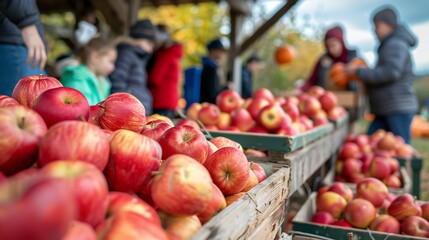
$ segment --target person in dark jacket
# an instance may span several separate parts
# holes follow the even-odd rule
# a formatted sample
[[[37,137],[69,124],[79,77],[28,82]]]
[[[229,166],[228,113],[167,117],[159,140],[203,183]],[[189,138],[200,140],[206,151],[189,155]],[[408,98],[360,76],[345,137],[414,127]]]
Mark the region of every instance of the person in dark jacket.
[[[149,74],[149,87],[153,97],[153,111],[158,114],[173,118],[179,99],[179,83],[181,72],[180,61],[183,55],[183,50],[181,45],[170,38],[168,31],[165,25],[158,25],[157,27],[160,45],[160,48],[155,52],[153,57],[154,61]]]
[[[155,37],[155,29],[150,20],[144,19],[136,22],[130,29],[130,34],[131,40],[118,45],[117,59],[115,65],[115,70],[109,77],[112,83],[111,91],[112,93],[119,92],[126,92],[131,94],[138,98],[145,107],[147,116],[152,114],[152,96],[147,85],[147,74],[145,68],[145,66],[153,50],[156,38]]]
[[[368,130],[368,135],[374,132],[378,129],[382,129],[393,132],[396,135],[402,136],[408,144],[410,141],[410,126],[414,115],[418,110],[418,103],[416,95],[413,88],[413,83],[414,75],[412,70],[413,66],[410,53],[410,48],[416,46],[416,38],[404,25],[398,24],[396,11],[392,8],[388,7],[377,12],[373,17],[375,28],[375,32],[380,42],[378,49],[378,60],[375,68],[371,69],[365,68],[359,68],[352,66],[346,66],[346,72],[350,75],[356,73],[357,75],[365,85],[369,98],[370,110],[376,116]]]
[[[300,87],[300,90],[306,91],[313,86],[319,86],[324,87],[327,82],[327,78],[328,72],[332,65],[338,62],[346,63],[350,62],[353,58],[357,57],[356,51],[348,49],[345,44],[341,27],[335,25],[335,27],[328,29],[325,34],[324,41],[326,52],[320,57],[315,66],[310,76],[306,82]]]
[[[242,72],[241,95],[243,99],[246,99],[251,97],[253,92],[253,76],[261,69],[262,65],[262,60],[259,56],[255,55],[251,55],[247,60],[245,65],[244,66],[243,65]]]
[[[0,3],[0,94],[11,95],[15,85],[24,76],[36,74],[47,74],[43,71],[46,61],[46,53],[43,36],[43,28],[40,19],[39,11],[35,0],[2,0]]]
[[[208,43],[207,48],[209,55],[202,58],[202,62],[203,66],[201,75],[200,96],[200,102],[206,102],[214,104],[217,96],[223,89],[220,82],[219,70],[219,66],[222,64],[226,57],[226,49],[224,45],[220,39],[215,39]]]

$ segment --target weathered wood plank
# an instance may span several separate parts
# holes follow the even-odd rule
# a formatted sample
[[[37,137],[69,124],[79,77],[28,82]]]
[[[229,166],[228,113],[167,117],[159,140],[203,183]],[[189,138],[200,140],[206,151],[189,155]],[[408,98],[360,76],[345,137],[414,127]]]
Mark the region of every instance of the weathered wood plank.
[[[245,239],[254,240],[261,240],[259,239],[271,240],[275,239],[278,235],[281,227],[284,220],[285,210],[285,201],[278,206],[278,207],[270,216],[263,221],[260,225],[252,234],[249,238]]]

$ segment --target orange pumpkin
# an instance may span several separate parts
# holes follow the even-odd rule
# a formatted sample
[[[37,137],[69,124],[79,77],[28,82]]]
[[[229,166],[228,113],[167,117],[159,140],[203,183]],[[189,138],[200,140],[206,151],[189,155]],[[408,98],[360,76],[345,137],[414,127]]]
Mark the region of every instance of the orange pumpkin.
[[[355,58],[351,60],[349,64],[352,65],[359,67],[366,67],[364,68],[368,67],[366,63],[363,59],[359,58]],[[357,80],[359,79],[357,75],[355,74],[351,76],[350,79]]]
[[[330,70],[329,75],[329,80],[332,81],[335,86],[342,88],[346,88],[347,85],[349,81],[349,79],[345,72],[345,66],[343,63],[339,62],[334,64],[333,64]]]
[[[291,46],[287,45],[285,45],[278,48],[277,49],[275,53],[275,60],[278,64],[282,65],[283,64],[287,64],[293,61],[294,57],[294,50]]]

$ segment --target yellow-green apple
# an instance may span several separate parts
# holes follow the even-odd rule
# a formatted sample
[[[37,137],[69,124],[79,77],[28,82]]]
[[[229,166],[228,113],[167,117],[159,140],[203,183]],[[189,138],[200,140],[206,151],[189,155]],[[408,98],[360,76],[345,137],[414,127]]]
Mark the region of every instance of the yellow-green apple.
[[[63,237],[76,215],[75,203],[67,183],[60,179],[52,178],[38,174],[39,175],[28,178],[14,179],[10,179],[0,185],[0,233],[1,239],[30,239],[34,240],[59,239]]]
[[[367,228],[370,224],[376,217],[377,212],[376,208],[372,205],[372,203],[364,199],[358,198],[356,198],[349,202],[346,207],[344,211],[344,219],[354,227],[359,228],[363,228],[363,229]]]
[[[328,191],[329,187],[330,186],[322,186],[322,188],[321,186],[317,192],[317,194],[316,199],[317,199],[324,193]]]
[[[116,130],[110,137],[110,158],[104,171],[110,190],[125,192],[130,192],[137,193],[148,181],[152,172],[158,170],[161,164],[162,150],[159,144],[153,139],[128,130]]]
[[[429,202],[425,202],[427,203],[423,203],[421,206],[422,212],[422,217],[428,221],[429,221]]]
[[[343,176],[350,176],[354,174],[355,173],[361,173],[362,169],[362,163],[360,160],[352,158],[349,158],[344,161],[342,172]]]
[[[0,95],[0,107],[3,106],[13,106],[20,105],[15,99],[6,95]]]
[[[253,120],[258,121],[260,113],[261,110],[266,106],[270,104],[271,103],[267,100],[263,98],[254,98],[248,107],[247,110],[250,114],[253,119]]]
[[[278,104],[274,103],[266,106],[262,109],[261,110],[258,119],[258,123],[263,127],[270,132],[272,132],[278,130],[282,124],[284,120],[284,116],[285,114],[281,107]]]
[[[409,145],[404,144],[395,149],[395,154],[396,156],[404,158],[412,158],[414,154],[414,149]]]
[[[97,105],[93,105],[95,106],[90,106],[88,121],[90,123],[99,126],[99,121],[100,111],[103,109]]]
[[[231,115],[229,113],[221,112],[219,116],[218,121],[216,125],[219,130],[224,130],[229,129],[227,128],[231,126]]]
[[[422,210],[420,206],[416,201],[414,197],[410,194],[406,193],[399,196],[393,200],[388,209],[388,214],[394,217],[398,220],[401,221],[408,217],[413,216],[421,216],[422,214]]]
[[[49,127],[59,122],[67,120],[88,120],[90,109],[89,104],[86,98],[82,93],[75,89],[66,87],[59,87],[57,88],[49,89],[40,94],[33,104],[33,109],[41,115],[45,122],[48,127]]]
[[[212,177],[213,181],[219,188],[224,195],[229,195],[237,193],[242,191],[246,185],[249,177],[249,170],[250,172],[249,164],[246,157],[242,151],[234,147],[225,147],[220,149],[210,156],[207,160],[204,165],[207,169]]]
[[[175,154],[184,154],[189,156],[200,162],[200,163],[204,163],[207,158],[208,154],[208,148],[207,141],[202,132],[190,126],[177,126],[169,129],[164,133],[159,141],[162,148],[162,155],[164,159],[165,159]]]
[[[336,107],[338,103],[338,99],[336,95],[334,93],[330,92],[326,92],[318,98],[321,104],[322,109],[327,112],[328,112]]]
[[[260,88],[253,92],[252,97],[252,98],[257,99],[257,98],[261,98],[265,99],[271,103],[274,101],[274,96],[271,91],[265,88]]]
[[[33,110],[22,106],[5,106],[0,108],[0,171],[6,175],[11,175],[29,167],[34,164],[37,160],[39,142],[44,137],[47,132],[47,127],[42,118],[42,117]]]
[[[163,212],[159,213],[161,219],[163,228],[165,229],[170,240],[180,240],[191,239],[196,232],[200,229],[202,225],[198,217],[194,215],[190,216],[176,216]]]
[[[200,120],[203,124],[208,126],[211,125],[216,125],[218,121],[220,114],[220,110],[217,105],[212,104],[208,104],[208,105],[202,107],[200,111],[198,113],[198,120]]]
[[[391,168],[389,162],[384,158],[378,157],[374,157],[370,165],[369,172],[370,176],[381,180],[385,178],[391,174]]]
[[[372,221],[370,225],[370,229],[374,231],[379,231],[388,233],[399,234],[401,233],[401,226],[399,221],[390,215],[384,214],[378,216]]]
[[[380,140],[377,145],[377,148],[383,150],[390,151],[395,150],[396,146],[396,139],[392,132],[387,132]]]
[[[337,193],[343,197],[347,202],[351,201],[353,198],[353,192],[350,187],[343,183],[335,183],[331,185],[328,190],[329,191]]]
[[[411,216],[404,219],[401,223],[401,229],[403,233],[412,236],[420,237],[429,238],[429,224],[426,220],[421,217],[417,216]]]
[[[351,225],[347,222],[344,220],[338,220],[334,222],[331,225],[339,227],[348,228],[352,228],[352,225]]]
[[[259,181],[255,174],[251,169],[249,172],[249,176],[247,182],[247,183],[243,189],[242,188],[242,192],[246,192],[250,190],[259,183]]]
[[[317,212],[323,211],[328,212],[334,216],[334,218],[339,218],[347,204],[347,201],[339,194],[334,192],[326,191],[319,196],[317,197],[316,204],[317,208]]]
[[[208,221],[215,215],[221,211],[225,208],[226,208],[226,201],[224,196],[218,187],[213,183],[212,186],[213,192],[212,197],[208,205],[203,212],[199,213],[198,217],[202,224],[206,223]]]
[[[247,193],[245,192],[240,192],[238,193],[226,196],[225,198],[227,206],[231,205],[232,203],[236,201],[242,197]]]
[[[253,149],[249,149],[251,148],[244,150],[245,155],[249,157],[249,156],[252,157],[267,157],[267,155],[264,151]]]
[[[154,178],[152,189],[152,197],[155,204],[162,210],[173,215],[184,216],[194,215],[203,212],[210,202],[213,193],[212,186],[213,182],[208,171],[196,160],[188,156],[181,154],[177,154],[169,157],[161,166],[158,172]]]
[[[63,160],[78,160],[88,162],[93,164],[102,171],[105,167],[109,158],[109,142],[105,133],[98,127],[89,123],[81,121],[63,121],[51,127],[40,143],[38,164],[41,168],[52,161]]]
[[[219,149],[226,147],[232,147],[237,149],[243,152],[243,149],[241,145],[237,142],[225,137],[216,137],[210,140],[210,142],[216,146]]]
[[[392,175],[389,176],[383,179],[383,183],[389,188],[400,188],[402,185],[400,178],[396,176]]]
[[[335,218],[333,217],[331,213],[327,212],[326,212],[320,211],[322,212],[317,212],[312,216],[311,221],[311,222],[315,223],[324,224],[331,224],[335,222]]]
[[[239,109],[231,113],[231,125],[237,127],[240,131],[245,132],[246,132],[252,128],[255,124],[255,122],[249,112],[245,109]]]
[[[324,89],[322,87],[318,86],[314,86],[310,87],[306,93],[311,96],[318,98],[321,96],[326,93]]]
[[[287,101],[285,104],[281,105],[285,113],[290,117],[293,122],[296,122],[299,118],[299,111],[298,106],[294,103],[290,101]]]
[[[155,140],[155,141],[159,141],[161,137],[167,130],[171,128],[171,127],[169,124],[162,120],[153,120],[155,121],[148,122],[144,127],[140,133],[141,134],[145,136],[149,137]]]
[[[198,130],[201,130],[200,126],[198,124],[195,120],[189,119],[183,119],[179,121],[176,125],[177,126],[186,126],[184,125],[190,126]]]
[[[59,161],[51,162],[42,168],[41,173],[48,176],[65,180],[68,184],[77,208],[77,220],[87,223],[94,227],[101,223],[107,210],[107,203],[108,187],[105,179],[101,171],[92,164],[80,161],[63,161]]]
[[[264,170],[261,165],[258,164],[254,162],[250,162],[250,168],[256,176],[259,182],[261,182],[266,179],[266,174]]]
[[[194,103],[190,105],[186,112],[186,114],[190,119],[194,120],[198,120],[198,112],[201,110],[202,106],[200,103]]]
[[[174,127],[174,123],[173,122],[169,117],[158,114],[151,114],[153,115],[147,116],[146,121],[147,123],[152,121],[159,120],[160,120],[168,124],[169,126]]]
[[[212,155],[212,154],[218,150],[218,147],[214,145],[214,144],[209,141],[207,141],[208,147],[208,151],[207,158]]]
[[[123,211],[113,215],[104,222],[97,227],[96,232],[99,240],[105,240],[123,239],[130,240],[153,239],[162,240],[169,240],[167,234],[163,228],[159,225],[145,218],[141,215],[134,212],[127,211]]]
[[[311,96],[307,98],[302,102],[302,113],[306,114],[307,116],[311,118],[312,117],[321,109],[321,105],[317,98],[315,97],[311,97]]]
[[[94,230],[89,224],[82,222],[77,221],[73,221],[65,234],[61,239],[62,240],[97,240],[97,236]]]
[[[242,99],[240,95],[236,92],[232,90],[225,90],[221,92],[217,96],[216,100],[216,104],[222,112],[229,113],[230,113],[240,108],[241,105],[243,100]]]
[[[344,114],[346,113],[344,108],[339,106],[338,106],[336,107],[335,107],[329,111],[328,112],[328,118],[332,120],[339,120],[342,116],[346,115]]]
[[[264,128],[258,124],[254,125],[250,130],[249,128],[248,132],[255,133],[264,134],[268,134],[268,131]]]
[[[114,131],[120,129],[125,129],[140,133],[146,123],[146,113],[145,108],[141,102],[135,97],[128,93],[121,92],[112,94],[105,100],[97,105],[101,107],[99,120],[101,128],[108,129]]]
[[[32,108],[34,102],[38,96],[46,90],[64,86],[55,78],[46,76],[38,75],[30,75],[32,76],[27,76],[20,79],[16,85],[12,93],[12,97],[20,103],[20,104],[29,108]]]
[[[358,198],[362,198],[367,200],[371,202],[375,207],[379,207],[382,205],[388,194],[388,190],[385,184],[379,180],[375,178],[366,178],[357,183],[356,190],[356,194]]]
[[[342,147],[339,153],[339,158],[344,160],[350,158],[359,158],[360,156],[360,150],[358,145],[354,143],[350,142],[346,142]]]
[[[119,192],[115,192],[113,191],[108,193],[108,208],[107,212],[106,217],[109,217],[118,214],[122,212],[133,212],[142,216],[142,217],[159,226],[161,225],[161,221],[154,208],[147,203],[135,196],[131,195],[127,193]]]

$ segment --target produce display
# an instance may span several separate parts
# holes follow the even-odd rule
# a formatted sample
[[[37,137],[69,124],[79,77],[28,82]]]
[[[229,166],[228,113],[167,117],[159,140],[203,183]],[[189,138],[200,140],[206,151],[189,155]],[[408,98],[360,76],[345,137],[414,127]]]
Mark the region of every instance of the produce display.
[[[392,193],[389,193],[387,187],[379,180],[375,178],[364,178],[357,183],[356,194],[344,183],[334,183],[333,185],[323,187],[318,191],[316,199],[316,211],[312,217],[311,222],[319,224],[325,224],[338,227],[349,228],[369,229],[373,231],[377,231],[392,234],[403,234],[420,237],[429,237],[429,203],[419,202],[411,195],[407,193],[397,196]]]
[[[346,114],[345,109],[339,106],[336,95],[317,86],[313,86],[308,92],[296,96],[276,97],[267,89],[263,88],[256,90],[251,98],[245,100],[236,92],[232,90],[225,90],[220,93],[216,100],[216,104],[204,103],[193,103],[187,110],[187,116],[191,119],[200,121],[208,130],[213,131],[220,130],[224,131],[243,132],[286,135],[291,136],[299,134],[321,125],[328,124],[330,120],[338,120]]]
[[[329,75],[329,80],[337,87],[341,89],[346,89],[349,82],[352,81],[359,80],[358,76],[354,75],[352,76],[348,76],[345,71],[346,64],[345,64],[341,62],[337,62],[330,68]],[[359,58],[354,58],[348,64],[358,67],[367,67],[366,63],[363,59]]]
[[[13,98],[0,95],[0,196],[0,239],[188,239],[215,215],[266,178],[263,168],[256,163],[248,162],[246,155],[265,155],[257,150],[244,150],[239,143],[223,137],[207,140],[194,120],[182,120],[175,127],[171,119],[157,115],[145,116],[145,108],[135,97],[127,93],[116,93],[94,106],[90,106],[81,93],[73,89],[64,87],[54,78],[39,76],[30,76],[20,80],[15,88]],[[198,113],[205,122],[212,121],[211,113],[216,112],[217,106],[207,104],[207,109]]]

